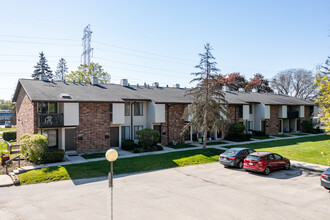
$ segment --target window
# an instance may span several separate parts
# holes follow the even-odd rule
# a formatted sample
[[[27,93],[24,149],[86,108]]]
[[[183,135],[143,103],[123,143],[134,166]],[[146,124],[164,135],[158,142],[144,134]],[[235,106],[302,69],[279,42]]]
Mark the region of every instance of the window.
[[[281,160],[282,158],[280,155],[276,154],[274,154],[275,159],[277,160]]]
[[[134,126],[134,139],[138,139],[137,133],[136,132],[143,129],[143,126]]]
[[[239,105],[238,109],[239,113],[239,118],[243,118],[243,105]],[[235,115],[235,117],[236,117],[236,116]]]
[[[255,152],[254,150],[250,149],[248,149],[249,154]]]
[[[274,155],[270,154],[272,155],[268,155],[267,157],[267,160],[274,160],[274,158],[275,160]]]
[[[138,102],[134,103],[134,115],[137,116],[142,116],[143,114],[143,103],[141,102]]]
[[[249,114],[253,114],[253,107],[250,103],[249,108]]]
[[[247,129],[249,130],[253,130],[253,121],[248,121],[247,124]]]
[[[122,126],[121,129],[121,139],[124,140],[128,140],[132,139],[130,137],[130,126]]]
[[[57,103],[49,102],[39,102],[38,105],[38,113],[47,113],[45,114],[53,113],[57,113]]]
[[[110,122],[114,121],[113,120],[113,106],[114,105],[110,104],[110,110],[109,108],[110,112]]]
[[[130,102],[125,102],[125,116],[130,116]]]
[[[51,129],[47,130],[42,130],[42,135],[48,138],[48,148],[52,149],[54,148],[55,150],[58,146],[57,141],[58,140],[57,138],[58,134],[57,136],[57,130],[55,129]],[[39,130],[39,133],[41,133],[41,130]]]

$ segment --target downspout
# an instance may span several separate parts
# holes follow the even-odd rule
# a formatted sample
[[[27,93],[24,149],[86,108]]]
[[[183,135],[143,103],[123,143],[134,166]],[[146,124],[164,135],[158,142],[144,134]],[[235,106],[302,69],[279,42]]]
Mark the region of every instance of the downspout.
[[[169,104],[167,104],[167,144],[171,143],[170,142],[169,131]]]
[[[131,110],[130,108],[131,112],[131,140],[134,140],[134,135],[133,128],[134,130],[133,125],[133,107],[134,103],[137,103],[135,101],[131,103]]]

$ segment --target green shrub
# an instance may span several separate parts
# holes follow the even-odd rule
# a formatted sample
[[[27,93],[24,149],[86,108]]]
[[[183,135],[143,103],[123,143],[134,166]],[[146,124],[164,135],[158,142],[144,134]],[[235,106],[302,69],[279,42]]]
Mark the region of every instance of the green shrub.
[[[150,149],[150,147],[156,145],[159,139],[160,135],[158,131],[148,128],[137,131],[137,132],[139,143],[142,147],[146,150]]]
[[[133,140],[123,140],[121,146],[123,150],[127,150],[128,151],[133,150],[135,145]]]
[[[315,129],[314,130],[313,123],[311,120],[304,120],[302,124],[302,127],[304,132],[314,134],[322,133],[324,132],[320,129],[319,128]]]
[[[25,158],[34,163],[38,164],[43,163],[47,163],[58,162],[63,161],[64,155],[64,151],[60,149],[56,149],[50,150],[48,148],[48,139],[42,135],[40,134],[30,135],[32,134],[25,134],[21,136],[20,140],[21,152],[25,157]]]
[[[246,129],[244,124],[243,124],[238,123],[234,124],[230,127],[229,132],[229,134],[239,134],[244,133],[245,129]]]
[[[16,140],[16,131],[6,131],[4,132],[3,133],[3,138],[5,141],[9,141]]]
[[[61,149],[52,149],[54,150],[49,150],[45,151],[45,153],[46,154],[42,155],[42,163],[48,163],[59,162],[63,161],[64,155],[65,155],[65,151]]]
[[[266,131],[260,131],[252,130],[252,135],[254,136],[258,136],[269,137],[269,135],[264,132]]]

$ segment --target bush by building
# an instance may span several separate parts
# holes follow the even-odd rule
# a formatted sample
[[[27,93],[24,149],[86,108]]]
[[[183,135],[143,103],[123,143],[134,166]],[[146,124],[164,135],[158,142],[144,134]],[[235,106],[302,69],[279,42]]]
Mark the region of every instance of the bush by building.
[[[32,162],[36,164],[45,163],[58,162],[63,161],[64,155],[64,151],[60,149],[49,150],[48,147],[48,139],[42,135],[40,134],[30,135],[32,134],[25,134],[21,136],[20,141],[21,151],[25,158]]]
[[[231,126],[229,130],[229,133],[226,138],[228,140],[237,142],[248,141],[250,140],[252,135],[250,134],[244,133],[245,129],[245,128],[244,124],[242,124],[236,123]]]
[[[5,131],[4,133],[3,131],[3,136],[2,136],[5,141],[11,141],[16,140],[16,131]]]
[[[130,151],[134,149],[135,145],[133,140],[123,140],[121,146],[123,150],[125,150]]]
[[[139,143],[146,151],[151,148],[151,147],[156,145],[159,139],[160,135],[161,134],[157,131],[149,128],[148,128],[137,131],[137,132]]]

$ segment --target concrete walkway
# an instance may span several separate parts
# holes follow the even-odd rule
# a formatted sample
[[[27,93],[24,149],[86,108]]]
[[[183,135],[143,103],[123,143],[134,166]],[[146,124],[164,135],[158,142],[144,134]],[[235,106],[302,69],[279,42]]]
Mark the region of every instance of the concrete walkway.
[[[123,150],[118,147],[114,147],[118,152],[119,156],[118,157],[119,159],[124,158],[138,157],[141,156],[162,154],[172,152],[177,152],[191,150],[195,150],[199,149],[203,146],[198,143],[191,143],[195,147],[176,149],[164,146],[162,151],[146,152],[142,153],[138,153],[138,154]],[[229,145],[230,147],[234,146],[257,143],[262,142],[267,142],[277,140],[297,139],[297,138],[317,136],[324,135],[324,134],[310,134],[301,136],[293,135],[289,137],[280,137],[270,136],[270,139],[256,140],[249,141],[245,142],[234,142],[226,140],[221,140],[221,142],[226,142],[226,144],[214,145],[207,146],[210,148],[214,148],[222,150],[227,150]],[[76,157],[76,158],[63,162],[56,163],[27,166],[19,168],[20,172],[24,172],[36,169],[51,167],[85,163],[106,160],[105,157],[89,159],[86,159],[80,156]],[[329,167],[320,165],[307,163],[296,161],[291,161],[292,166],[299,168],[306,169],[318,172],[323,172]],[[3,184],[0,178],[0,188]],[[14,175],[18,173],[13,172],[9,175]],[[6,175],[0,175],[1,176],[8,176]]]

